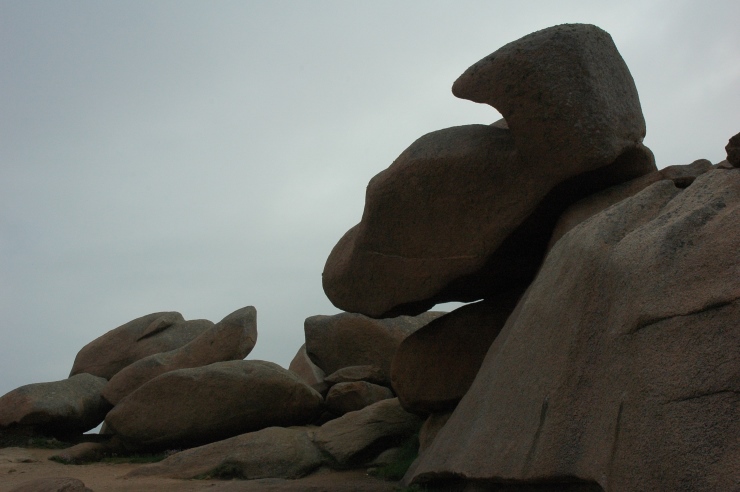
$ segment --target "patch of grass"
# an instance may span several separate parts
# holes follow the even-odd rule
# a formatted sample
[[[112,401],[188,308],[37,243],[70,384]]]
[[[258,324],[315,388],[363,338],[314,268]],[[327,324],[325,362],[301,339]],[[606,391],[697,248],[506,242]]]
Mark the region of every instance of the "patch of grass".
[[[404,441],[399,447],[400,451],[397,458],[394,462],[384,465],[379,466],[373,470],[373,475],[385,480],[394,481],[401,480],[411,465],[418,456],[418,450],[419,446],[418,433]]]
[[[246,479],[241,468],[238,464],[229,462],[224,462],[206,473],[195,476],[194,479],[203,480],[211,480],[216,479],[221,480]]]

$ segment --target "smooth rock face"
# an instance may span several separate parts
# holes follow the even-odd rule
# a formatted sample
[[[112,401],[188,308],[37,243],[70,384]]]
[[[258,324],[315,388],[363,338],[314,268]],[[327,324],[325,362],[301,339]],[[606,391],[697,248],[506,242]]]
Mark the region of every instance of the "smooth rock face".
[[[328,389],[328,385],[325,381],[325,372],[313,363],[306,352],[306,345],[304,343],[294,357],[289,366],[289,370],[293,372],[297,375],[307,384],[320,393],[324,394]]]
[[[547,161],[548,171],[570,176],[610,164],[625,151],[643,141],[646,129],[634,80],[608,33],[593,25],[581,24],[564,24],[537,31],[508,44],[471,66],[454,84],[452,90],[457,97],[491,105],[499,111],[507,123],[518,150],[525,161],[533,163]]]
[[[347,382],[364,381],[383,386],[389,386],[390,382],[388,375],[383,372],[379,367],[372,365],[359,365],[357,366],[351,366],[342,368],[336,371],[325,378],[326,383],[333,385],[340,383]]]
[[[569,207],[560,217],[554,229],[548,249],[567,232],[580,223],[599,212],[621,201],[638,193],[652,184],[662,180],[671,180],[677,188],[686,188],[700,175],[712,169],[712,163],[704,158],[687,165],[673,165],[624,183],[606,189],[583,199]]]
[[[732,166],[736,167],[740,167],[740,132],[734,136],[730,138],[728,143],[725,148],[727,153],[727,160]]]
[[[472,386],[414,470],[413,481],[443,481],[445,476],[468,480],[548,483],[568,478],[615,491],[652,490],[734,490],[740,482],[740,418],[740,254],[740,170],[714,170],[701,175],[684,191],[665,179],[577,225],[554,245],[537,277],[491,347]]]
[[[516,299],[499,299],[494,301],[483,301],[461,307],[431,322],[407,337],[401,344],[394,359],[391,372],[392,386],[402,405],[407,411],[423,415],[451,410],[463,396],[471,385],[491,344],[503,326],[514,307]]]
[[[293,373],[271,362],[251,360],[239,360],[215,363],[204,367],[178,370],[165,373],[151,380],[126,397],[108,413],[105,420],[111,431],[132,448],[146,447],[159,448],[207,443],[272,426],[301,425],[312,421],[320,412],[323,399],[319,393],[309,387]]]
[[[137,388],[159,375],[173,370],[203,366],[217,362],[244,359],[256,345],[257,335],[256,308],[249,306],[232,313],[187,344],[172,351],[150,355],[127,366],[113,376],[103,390],[103,397],[112,404],[115,405]]]
[[[444,313],[438,312],[428,312],[416,317],[401,316],[396,318],[377,320],[359,314],[345,313],[329,316],[313,316],[306,319],[304,325],[307,354],[313,362],[327,374],[331,374],[345,367],[361,365],[373,365],[381,369],[386,374],[390,374],[390,368],[395,352],[403,339],[413,332]]]
[[[101,398],[101,391],[106,383],[105,379],[88,374],[80,374],[64,380],[52,382],[31,384],[20,387],[0,397],[0,429],[14,427],[32,427],[46,434],[57,436],[66,436],[82,433],[95,427],[102,421],[111,406]]]
[[[204,319],[185,322],[181,314],[176,312],[160,312],[137,318],[106,333],[83,347],[76,356],[70,376],[82,373],[89,373],[109,380],[119,371],[137,360],[155,353],[170,351],[188,343],[214,324]]]
[[[397,399],[393,398],[381,401],[356,412],[350,412],[321,426],[315,433],[314,438],[317,445],[340,465],[350,465],[359,463],[378,455],[381,451],[394,447],[406,438],[414,434],[420,427],[422,422],[418,417],[403,410]]]
[[[42,478],[26,482],[10,490],[10,492],[93,492],[91,489],[87,488],[83,482],[77,479],[68,477],[61,477],[59,478]]]
[[[141,467],[129,473],[127,477],[146,476],[162,476],[183,479],[190,479],[200,476],[218,475],[219,470],[227,468],[234,478],[250,480],[262,478],[278,478],[295,479],[304,476],[318,468],[322,463],[322,455],[311,439],[312,433],[311,428],[292,428],[270,427],[258,431],[244,434],[225,440],[179,452],[158,463]]]
[[[389,388],[364,381],[354,381],[352,382],[344,382],[333,385],[330,389],[326,397],[326,405],[329,410],[335,414],[340,415],[350,412],[360,410],[372,404],[382,400],[393,398],[394,394]]]

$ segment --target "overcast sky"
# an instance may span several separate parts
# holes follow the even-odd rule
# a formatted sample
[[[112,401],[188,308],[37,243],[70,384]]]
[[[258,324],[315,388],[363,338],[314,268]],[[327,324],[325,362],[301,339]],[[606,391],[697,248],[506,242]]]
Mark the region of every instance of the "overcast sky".
[[[156,311],[179,310],[187,319],[206,318],[215,322],[238,308],[252,304],[258,309],[258,343],[250,357],[287,365],[303,341],[303,320],[310,315],[338,313],[322,293],[321,272],[332,246],[361,217],[366,183],[422,134],[456,125],[493,122],[500,117],[492,108],[453,97],[450,85],[470,65],[507,43],[536,30],[567,22],[593,23],[609,31],[636,80],[648,129],[645,143],[654,151],[659,167],[706,158],[715,163],[724,159],[726,140],[740,130],[740,3],[736,1],[457,1],[168,1],[1,1],[0,13],[0,395],[20,385],[66,378],[78,350],[91,340],[129,320]]]

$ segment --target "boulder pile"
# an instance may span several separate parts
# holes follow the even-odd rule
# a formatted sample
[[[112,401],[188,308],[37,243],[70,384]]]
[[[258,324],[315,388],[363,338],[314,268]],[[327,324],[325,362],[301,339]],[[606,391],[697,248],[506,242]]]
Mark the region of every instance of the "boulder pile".
[[[245,360],[257,341],[255,308],[242,308],[215,324],[204,320],[185,321],[179,313],[163,312],[141,317],[103,335],[79,351],[68,380],[24,386],[0,398],[0,433],[27,429],[49,435],[77,434],[105,420],[106,443],[78,445],[59,455],[71,462],[114,449],[144,450],[192,447],[131,473],[172,477],[299,478],[321,467],[343,469],[386,462],[402,443],[418,438],[419,455],[402,482],[435,490],[711,491],[740,489],[740,200],[740,133],[729,140],[726,161],[716,164],[703,159],[658,170],[651,151],[642,144],[646,128],[634,82],[610,35],[593,25],[575,24],[547,28],[508,44],[471,66],[452,86],[455,96],[495,107],[504,118],[490,125],[468,125],[435,131],[420,138],[368,184],[363,218],[336,243],[325,264],[322,287],[341,314],[306,318],[305,341],[287,370],[267,361]],[[469,303],[447,314],[428,310],[446,300]]]

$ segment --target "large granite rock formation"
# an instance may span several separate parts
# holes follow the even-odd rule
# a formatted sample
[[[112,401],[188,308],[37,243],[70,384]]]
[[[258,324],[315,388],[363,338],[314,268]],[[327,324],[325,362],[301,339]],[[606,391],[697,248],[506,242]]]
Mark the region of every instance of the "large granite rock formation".
[[[111,432],[132,448],[163,448],[207,443],[272,426],[302,425],[311,422],[320,412],[323,400],[320,394],[305,384],[298,376],[274,363],[254,360],[240,360],[215,363],[200,368],[182,369],[165,373],[151,380],[126,397],[107,414],[105,421]]]
[[[159,312],[137,318],[108,332],[84,346],[77,354],[71,371],[70,376],[82,373],[89,373],[110,380],[119,370],[140,359],[153,354],[172,350],[186,344],[214,325],[211,321],[202,320],[185,321],[179,312]]]
[[[700,175],[684,190],[663,179],[580,223],[555,243],[536,278],[491,347],[471,388],[407,478],[419,483],[432,480],[436,485],[460,481],[490,486],[495,483],[540,483],[577,482],[594,490],[653,491],[735,490],[740,482],[740,418],[740,324],[740,170],[713,170]]]
[[[438,302],[479,300],[506,293],[520,294],[529,284],[541,262],[555,221],[564,208],[589,194],[656,170],[651,152],[641,144],[645,126],[633,80],[608,34],[591,25],[565,25],[541,31],[511,43],[470,68],[454,85],[455,95],[489,103],[501,111],[510,127],[473,125],[451,128],[430,133],[415,141],[390,167],[369,181],[362,221],[346,233],[332,250],[324,268],[323,285],[328,298],[340,309],[379,318],[424,312]]]
[[[158,375],[174,370],[204,366],[217,362],[244,359],[256,345],[257,335],[256,309],[250,305],[228,315],[218,323],[207,329],[196,338],[185,345],[171,351],[150,355],[127,366],[113,376],[103,390],[103,397],[114,406],[133,391]]]
[[[103,419],[111,406],[101,396],[101,391],[106,383],[105,379],[89,374],[78,374],[67,379],[53,382],[29,384],[18,388],[0,397],[0,431],[21,428],[29,428],[46,435],[67,437],[82,433],[96,427]]]
[[[388,377],[395,352],[405,337],[445,313],[439,312],[428,312],[416,317],[400,316],[396,318],[377,320],[358,314],[345,313],[329,316],[320,315],[307,318],[304,324],[306,352],[312,361],[327,374],[331,374],[342,368],[361,365],[375,365]]]

